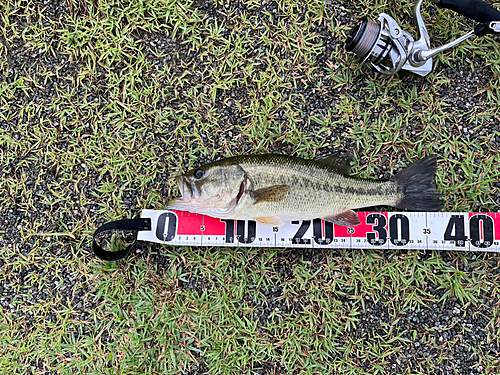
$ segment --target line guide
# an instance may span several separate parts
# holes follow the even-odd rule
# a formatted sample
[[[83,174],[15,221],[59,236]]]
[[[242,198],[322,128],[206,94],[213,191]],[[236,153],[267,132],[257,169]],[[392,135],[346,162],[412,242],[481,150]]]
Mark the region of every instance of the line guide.
[[[246,221],[227,219],[218,219],[188,212],[164,210],[143,210],[141,218],[151,220],[151,229],[138,231],[138,240],[178,246],[293,247],[361,249],[367,248],[452,250],[500,252],[500,213],[428,212],[358,212],[361,224],[354,227],[341,227],[320,219],[291,221],[280,227],[274,227],[250,220]]]

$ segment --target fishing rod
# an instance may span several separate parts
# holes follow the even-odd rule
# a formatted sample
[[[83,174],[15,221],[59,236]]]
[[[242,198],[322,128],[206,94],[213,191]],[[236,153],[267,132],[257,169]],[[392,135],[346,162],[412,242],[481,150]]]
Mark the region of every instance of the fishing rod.
[[[384,74],[392,75],[403,69],[422,76],[429,74],[433,68],[432,57],[455,46],[473,36],[481,36],[489,34],[500,34],[500,11],[480,0],[432,0],[438,7],[450,9],[462,15],[479,22],[470,32],[446,44],[435,48],[431,48],[429,35],[421,13],[422,0],[417,0],[413,9],[413,15],[418,28],[418,36],[415,40],[411,34],[406,31],[388,14],[381,13],[374,23],[366,17],[360,20],[350,31],[346,41],[346,49],[356,54],[364,63],[369,62],[375,69]]]

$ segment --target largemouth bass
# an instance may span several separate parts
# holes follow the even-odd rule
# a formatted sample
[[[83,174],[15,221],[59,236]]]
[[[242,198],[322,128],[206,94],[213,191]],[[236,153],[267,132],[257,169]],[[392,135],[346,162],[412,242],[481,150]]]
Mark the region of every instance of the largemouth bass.
[[[429,156],[418,161],[401,171],[388,181],[379,181],[349,177],[350,166],[347,158],[331,156],[323,159],[307,160],[285,155],[266,154],[233,157],[206,164],[177,178],[182,197],[168,201],[167,208],[208,215],[213,217],[243,220],[253,220],[275,226],[281,226],[287,221],[319,218],[343,226],[354,226],[360,224],[359,217],[352,209],[384,205],[417,211],[439,211],[443,206],[441,195],[437,193],[434,180],[437,167],[437,159],[435,155]]]

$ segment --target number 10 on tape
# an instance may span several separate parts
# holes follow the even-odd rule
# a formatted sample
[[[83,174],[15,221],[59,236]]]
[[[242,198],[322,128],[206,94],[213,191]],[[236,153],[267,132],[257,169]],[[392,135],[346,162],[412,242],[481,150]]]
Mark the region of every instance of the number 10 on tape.
[[[292,221],[281,227],[273,227],[249,220],[245,221],[226,219],[218,219],[207,216],[178,211],[142,210],[142,218],[151,218],[152,226],[151,231],[141,231],[138,235],[138,240],[181,246],[224,246],[338,248],[352,249],[373,248],[483,251],[500,252],[500,213],[446,213],[424,212],[359,212],[360,225],[353,227],[341,227],[320,219]]]

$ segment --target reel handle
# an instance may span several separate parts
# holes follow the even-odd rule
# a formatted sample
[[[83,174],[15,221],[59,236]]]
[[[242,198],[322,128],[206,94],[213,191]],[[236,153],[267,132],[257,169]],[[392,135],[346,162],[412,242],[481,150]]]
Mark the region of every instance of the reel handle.
[[[490,5],[480,0],[434,0],[434,1],[438,7],[450,9],[458,13],[474,20],[478,22],[485,23],[493,21],[500,21],[500,11],[496,9]]]

